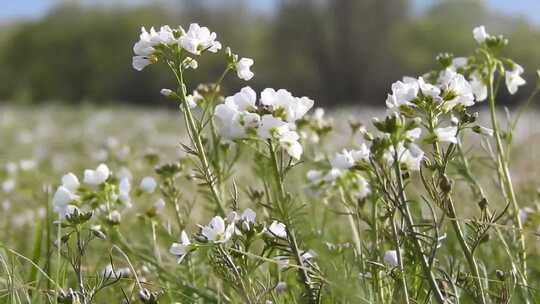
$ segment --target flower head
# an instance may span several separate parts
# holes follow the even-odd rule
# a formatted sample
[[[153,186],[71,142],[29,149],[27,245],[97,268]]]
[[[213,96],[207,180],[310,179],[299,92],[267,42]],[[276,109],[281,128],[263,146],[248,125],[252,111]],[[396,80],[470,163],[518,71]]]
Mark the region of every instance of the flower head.
[[[237,74],[238,77],[243,80],[248,81],[252,78],[253,78],[254,74],[250,69],[253,64],[254,64],[254,60],[250,58],[242,58],[236,62],[235,67]]]
[[[234,224],[229,224],[226,226],[223,218],[219,216],[215,216],[210,222],[207,226],[202,227],[201,233],[209,242],[216,243],[221,243],[225,242],[229,240],[233,234],[234,230]]]
[[[273,221],[268,228],[268,230],[272,236],[284,239],[287,238],[287,230],[285,224],[282,223],[277,221]]]
[[[383,261],[394,267],[399,265],[398,264],[397,251],[395,250],[389,250],[384,253]]]
[[[437,141],[442,142],[449,142],[455,144],[457,144],[457,136],[456,138],[457,132],[457,127],[453,126],[449,126],[449,127],[438,128],[434,130],[434,131]]]
[[[207,27],[201,27],[196,23],[191,23],[188,30],[184,35],[181,36],[179,41],[182,48],[195,55],[200,55],[203,51],[207,50],[211,52],[215,53],[220,50],[222,46],[220,42],[216,41],[217,36],[215,32],[211,32]]]
[[[485,26],[481,25],[482,26],[475,27],[473,30],[473,36],[476,41],[480,44],[486,42],[484,41],[490,37],[490,36],[486,31]]]
[[[513,66],[512,70],[508,71],[505,72],[505,82],[508,90],[510,94],[515,94],[517,91],[519,86],[526,84],[526,82],[521,76],[521,75],[524,71],[522,67],[521,66],[517,64],[513,64]]]
[[[94,170],[88,169],[84,171],[84,183],[95,186],[95,185],[99,185],[105,182],[108,178],[110,174],[110,171],[106,164],[101,164]]]
[[[147,176],[148,177],[144,177],[141,181],[139,187],[141,190],[142,191],[146,193],[153,193],[155,190],[157,186],[157,183],[153,177]]]
[[[191,241],[190,241],[186,232],[182,231],[180,236],[179,243],[173,243],[170,248],[169,251],[171,254],[177,256],[177,263],[181,263],[189,251],[189,246],[191,245]]]

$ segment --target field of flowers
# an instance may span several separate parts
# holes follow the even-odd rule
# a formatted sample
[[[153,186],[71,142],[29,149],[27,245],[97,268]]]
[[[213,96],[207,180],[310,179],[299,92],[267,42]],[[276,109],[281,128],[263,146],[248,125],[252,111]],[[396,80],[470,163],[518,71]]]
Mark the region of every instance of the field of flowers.
[[[0,303],[489,303],[537,303],[540,299],[540,207],[538,195],[540,165],[538,115],[526,108],[536,95],[536,89],[522,107],[509,111],[496,107],[498,91],[506,90],[513,95],[524,83],[522,66],[499,54],[508,42],[504,37],[488,34],[483,26],[475,28],[470,42],[479,44],[475,53],[463,58],[444,53],[437,56],[440,68],[416,78],[406,77],[394,83],[378,109],[338,109],[329,113],[317,107],[316,98],[298,97],[284,89],[265,89],[259,93],[248,87],[254,61],[234,54],[230,48],[223,48],[215,33],[194,23],[188,29],[164,27],[142,31],[134,47],[133,68],[141,72],[155,64],[167,65],[179,88],[156,91],[156,98],[165,98],[178,105],[178,111],[118,108],[42,106],[0,106]],[[198,68],[198,56],[223,56],[224,74],[209,76],[209,83],[188,89],[185,82]],[[220,84],[224,77],[238,77],[247,83],[230,96],[222,96]]]

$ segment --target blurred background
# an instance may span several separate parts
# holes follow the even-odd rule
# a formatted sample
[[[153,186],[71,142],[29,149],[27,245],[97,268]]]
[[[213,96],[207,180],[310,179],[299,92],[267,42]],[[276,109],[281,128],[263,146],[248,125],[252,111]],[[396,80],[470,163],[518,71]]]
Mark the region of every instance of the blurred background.
[[[256,75],[249,85],[259,89],[266,87],[287,88],[296,95],[308,95],[324,106],[382,104],[391,83],[405,75],[417,75],[435,66],[435,55],[446,50],[458,56],[469,53],[475,46],[471,31],[475,25],[485,24],[490,33],[502,33],[510,39],[508,55],[524,66],[529,85],[534,84],[534,74],[540,62],[540,1],[536,0],[319,0],[185,0],[181,1],[105,0],[58,1],[50,0],[2,0],[0,12],[0,102],[5,103],[32,104],[38,103],[101,104],[130,103],[140,105],[167,105],[166,101],[158,95],[160,88],[174,85],[164,68],[152,66],[139,73],[131,68],[132,45],[138,38],[139,28],[166,24],[187,26],[192,22],[198,22],[217,32],[219,42],[234,47],[233,51],[255,60],[254,71]],[[192,80],[192,85],[216,80],[223,67],[223,55],[205,56]],[[242,84],[231,76],[224,88],[236,89]],[[526,95],[531,88],[519,91]]]

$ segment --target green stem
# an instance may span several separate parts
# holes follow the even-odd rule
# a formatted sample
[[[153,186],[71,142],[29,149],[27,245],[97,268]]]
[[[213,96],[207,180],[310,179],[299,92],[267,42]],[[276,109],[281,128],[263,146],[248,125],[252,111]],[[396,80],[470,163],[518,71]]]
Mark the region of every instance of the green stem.
[[[192,142],[195,146],[198,157],[202,167],[205,180],[218,209],[219,214],[225,217],[225,209],[217,189],[213,174],[210,168],[200,134],[200,130],[197,127],[191,110],[187,103],[187,95],[183,77],[182,69],[174,66],[170,65],[177,79],[178,84],[180,88],[180,97],[185,117],[188,130],[191,134],[191,138]]]
[[[478,264],[472,252],[465,239],[465,237],[461,227],[458,221],[453,200],[449,194],[442,194],[445,196],[441,199],[447,203],[447,212],[450,218],[454,232],[456,233],[460,246],[465,256],[470,269],[473,274],[476,286],[478,289],[481,304],[486,304],[485,294],[478,268]],[[445,156],[445,161],[442,161],[443,158],[440,151],[439,143],[435,140],[433,147],[436,159],[440,160],[439,171],[440,178],[444,177],[449,154]],[[429,124],[430,130],[433,134],[434,128],[433,119],[430,117]],[[447,154],[451,153],[449,147]]]
[[[395,249],[396,247],[396,252],[398,263],[398,267],[400,271],[400,282],[404,293],[405,303],[409,304],[409,298],[407,285],[403,263],[403,260],[400,247],[398,238],[396,225],[395,220],[395,211],[391,219],[392,223],[392,231],[394,243]]]
[[[512,182],[508,164],[501,138],[500,132],[497,120],[496,111],[494,87],[494,70],[493,63],[490,62],[488,70],[489,76],[488,86],[489,94],[489,104],[492,127],[494,136],[496,141],[497,151],[497,160],[499,169],[501,174],[500,177],[500,181],[506,191],[512,207],[512,213],[513,219],[518,229],[517,234],[519,247],[519,252],[521,271],[523,274],[525,281],[527,281],[527,263],[525,239],[523,232],[523,225],[519,216],[519,205],[517,201]]]
[[[444,303],[445,301],[444,297],[438,285],[435,277],[431,269],[428,261],[422,250],[422,247],[420,242],[416,236],[416,231],[409,206],[408,205],[403,182],[402,174],[399,161],[398,149],[395,146],[394,160],[395,158],[394,165],[395,173],[398,185],[399,198],[401,202],[401,206],[399,206],[406,224],[412,233],[410,238],[413,242],[416,251],[420,256],[421,263],[423,271],[428,280],[432,290],[438,303]]]
[[[287,240],[290,248],[299,267],[299,275],[306,291],[309,303],[315,303],[311,280],[306,267],[302,258],[300,250],[299,250],[295,232],[282,204],[283,204],[286,198],[286,194],[279,165],[277,158],[277,153],[271,140],[268,140],[272,165],[276,186],[278,193],[277,206],[282,220],[286,226],[287,236]]]

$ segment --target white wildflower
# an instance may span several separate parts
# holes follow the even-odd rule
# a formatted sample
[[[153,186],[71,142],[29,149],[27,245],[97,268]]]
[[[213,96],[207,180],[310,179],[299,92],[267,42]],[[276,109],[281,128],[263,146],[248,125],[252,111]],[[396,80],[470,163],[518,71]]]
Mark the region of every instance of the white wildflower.
[[[211,32],[207,27],[201,27],[196,23],[192,23],[189,27],[188,31],[180,37],[180,45],[186,50],[191,53],[195,55],[200,55],[202,51],[208,50],[209,51],[215,53],[220,50],[222,46],[220,42],[216,41],[217,36],[215,32]]]
[[[157,183],[153,177],[147,176],[142,179],[139,186],[140,190],[146,193],[153,193],[155,190],[157,186]]]
[[[436,128],[434,131],[438,141],[441,142],[449,142],[455,144],[457,144],[457,136],[456,138],[457,132],[457,127],[453,126],[448,126],[450,127]]]
[[[482,78],[482,77],[478,71],[474,71],[469,77],[470,77],[470,83],[473,93],[475,97],[476,101],[483,101],[487,98],[488,94],[488,89]]]
[[[281,223],[282,222],[273,221],[268,228],[268,230],[272,236],[273,236],[284,239],[287,238],[287,232],[285,224]]]
[[[253,78],[254,74],[250,69],[253,64],[254,64],[254,60],[250,58],[242,58],[235,63],[235,68],[237,72],[237,76],[241,79],[248,81]]]
[[[177,263],[181,263],[189,251],[189,246],[191,245],[191,241],[190,241],[186,232],[182,231],[180,235],[179,243],[173,243],[170,248],[169,251],[171,254],[177,256]]]
[[[384,253],[383,261],[394,267],[398,266],[397,250],[389,250]]]
[[[521,77],[521,75],[524,71],[522,67],[518,64],[514,64],[513,69],[509,71],[507,70],[505,73],[505,82],[508,90],[510,94],[515,94],[517,91],[519,86],[525,85],[526,81]]]
[[[99,185],[105,182],[108,178],[110,174],[110,171],[108,167],[104,164],[100,164],[95,170],[92,170],[88,169],[84,171],[84,183],[88,184],[89,185]]]
[[[207,226],[202,227],[201,234],[209,241],[215,243],[222,243],[228,241],[231,237],[235,229],[234,223],[228,224],[230,225],[225,226],[225,222],[223,218],[219,216],[215,216],[210,222]]]
[[[490,37],[490,36],[486,31],[485,26],[481,25],[482,26],[475,27],[473,30],[473,36],[476,41],[480,44],[486,42],[484,41]]]

